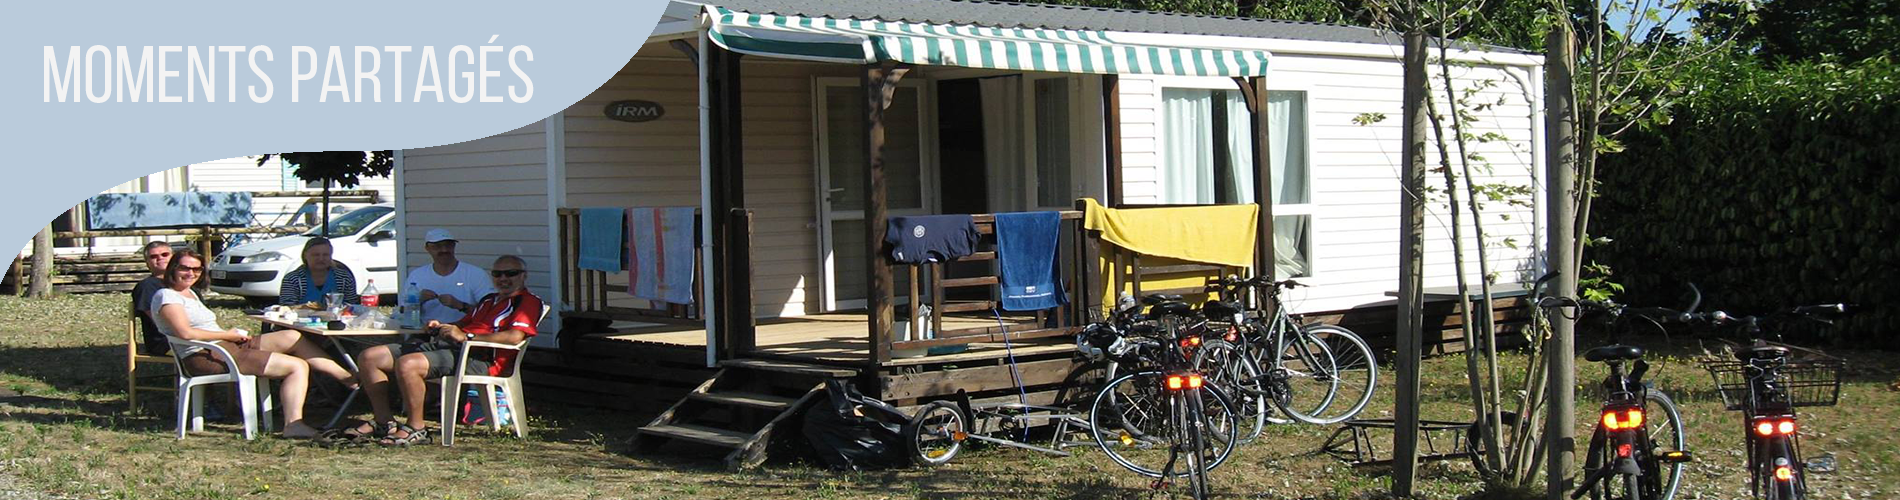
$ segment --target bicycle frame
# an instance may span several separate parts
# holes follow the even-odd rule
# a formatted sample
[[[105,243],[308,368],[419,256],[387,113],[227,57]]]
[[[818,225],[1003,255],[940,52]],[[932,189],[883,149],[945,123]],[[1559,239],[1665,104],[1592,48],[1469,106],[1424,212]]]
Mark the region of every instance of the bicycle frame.
[[[1786,363],[1785,357],[1748,360],[1746,369],[1749,382],[1748,404],[1743,412],[1752,492],[1760,497],[1765,489],[1775,491],[1772,497],[1781,500],[1805,497],[1805,464],[1799,459],[1798,421],[1794,407],[1784,398],[1788,395],[1779,385],[1781,378],[1780,370]],[[1768,484],[1763,484],[1763,478],[1768,478]]]

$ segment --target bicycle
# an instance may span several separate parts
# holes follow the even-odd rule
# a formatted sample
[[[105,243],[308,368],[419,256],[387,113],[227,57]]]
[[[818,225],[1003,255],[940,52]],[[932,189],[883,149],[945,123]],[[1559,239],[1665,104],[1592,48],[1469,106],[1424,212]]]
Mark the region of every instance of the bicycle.
[[[1270,403],[1289,418],[1311,424],[1333,424],[1353,418],[1371,401],[1378,368],[1369,345],[1355,333],[1341,326],[1318,324],[1299,325],[1281,301],[1280,291],[1304,286],[1293,280],[1273,281],[1261,276],[1245,280],[1232,277],[1218,279],[1206,288],[1222,299],[1205,302],[1201,312],[1205,320],[1225,323],[1226,335],[1207,340],[1194,362],[1215,381],[1234,390],[1241,398],[1238,405],[1249,428],[1245,439],[1256,439],[1271,420],[1266,406]],[[1249,291],[1258,292],[1262,305],[1272,304],[1271,312],[1246,310],[1243,299]]]
[[[1754,316],[1732,316],[1720,311],[1711,312],[1712,323],[1717,326],[1735,326],[1752,339],[1751,345],[1733,349],[1733,361],[1720,358],[1703,358],[1703,365],[1713,378],[1727,410],[1742,412],[1752,495],[1756,498],[1770,500],[1801,500],[1807,498],[1806,465],[1800,458],[1797,407],[1830,406],[1839,403],[1840,373],[1845,361],[1816,351],[1763,340],[1762,318]],[[1846,313],[1843,303],[1790,308],[1770,313],[1769,318],[1797,317],[1832,324],[1819,315]],[[1793,359],[1796,351],[1810,355],[1803,359]]]
[[[1233,405],[1220,387],[1192,369],[1192,351],[1202,344],[1202,331],[1194,320],[1192,307],[1171,295],[1155,295],[1143,299],[1151,311],[1140,315],[1131,298],[1123,300],[1113,321],[1094,324],[1086,329],[1082,341],[1102,349],[1113,367],[1125,364],[1135,368],[1135,372],[1112,378],[1095,397],[1089,412],[1089,429],[1098,446],[1118,465],[1155,480],[1151,486],[1158,489],[1175,477],[1186,478],[1194,498],[1204,498],[1208,491],[1207,474],[1227,460],[1239,440]]]
[[[1693,312],[1700,303],[1700,296],[1683,312],[1657,307],[1638,308],[1563,297],[1541,297],[1536,304],[1543,309],[1577,308],[1583,314],[1601,314],[1607,317],[1611,336],[1610,343],[1584,352],[1586,361],[1604,363],[1610,372],[1600,384],[1606,393],[1586,454],[1584,467],[1587,474],[1570,497],[1577,500],[1587,494],[1594,500],[1671,500],[1679,489],[1684,462],[1691,461],[1678,408],[1666,394],[1651,387],[1642,379],[1649,368],[1642,348],[1621,343],[1619,339],[1626,328],[1625,318],[1638,317],[1649,321],[1661,330],[1663,323],[1691,321],[1700,316]]]

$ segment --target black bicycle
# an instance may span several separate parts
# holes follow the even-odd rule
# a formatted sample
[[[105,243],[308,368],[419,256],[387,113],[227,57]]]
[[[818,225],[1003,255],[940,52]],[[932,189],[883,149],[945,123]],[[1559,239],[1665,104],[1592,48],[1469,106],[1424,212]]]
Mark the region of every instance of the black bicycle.
[[[1111,379],[1095,398],[1089,413],[1089,428],[1099,447],[1117,464],[1155,480],[1152,486],[1158,489],[1174,478],[1186,478],[1194,498],[1204,498],[1208,492],[1207,473],[1227,460],[1239,440],[1237,414],[1224,390],[1192,369],[1193,352],[1200,346],[1205,324],[1195,319],[1192,308],[1177,296],[1157,295],[1142,299],[1150,306],[1148,314],[1140,314],[1130,300],[1123,303],[1112,321],[1089,325],[1082,342],[1100,347],[1109,358],[1112,366],[1125,365],[1132,372]]]
[[[1600,384],[1605,394],[1597,425],[1591,436],[1584,466],[1586,473],[1578,489],[1570,495],[1574,499],[1588,495],[1595,500],[1671,500],[1679,488],[1684,463],[1690,460],[1679,410],[1672,399],[1642,380],[1651,366],[1643,359],[1643,348],[1620,343],[1620,337],[1640,321],[1661,329],[1664,323],[1691,321],[1698,316],[1693,312],[1699,303],[1699,298],[1683,312],[1657,307],[1640,308],[1559,297],[1542,297],[1537,304],[1545,309],[1576,308],[1585,317],[1601,318],[1596,324],[1607,325],[1611,336],[1609,344],[1585,352],[1586,361],[1605,363],[1610,372]]]
[[[1377,363],[1368,344],[1354,332],[1336,325],[1300,324],[1281,301],[1280,291],[1304,286],[1292,280],[1275,281],[1262,277],[1244,279],[1230,277],[1213,280],[1205,289],[1218,294],[1219,299],[1205,302],[1200,312],[1212,331],[1223,333],[1209,336],[1195,361],[1195,366],[1235,394],[1242,417],[1242,438],[1250,440],[1260,435],[1269,419],[1269,405],[1296,421],[1315,424],[1333,424],[1353,418],[1369,404],[1377,379]],[[1246,306],[1248,296],[1259,298],[1260,308],[1250,310]]]
[[[1762,322],[1795,319],[1832,323],[1826,316],[1847,312],[1842,303],[1799,307],[1772,312],[1765,317],[1729,315],[1720,311],[1710,313],[1711,323],[1719,327],[1734,327],[1753,340],[1750,345],[1732,347],[1732,356],[1704,358],[1703,365],[1713,377],[1727,410],[1743,412],[1748,465],[1751,476],[1751,490],[1754,498],[1772,500],[1801,500],[1807,498],[1806,465],[1800,458],[1798,420],[1795,408],[1837,405],[1840,389],[1840,373],[1845,361],[1813,350],[1769,341],[1763,338]]]

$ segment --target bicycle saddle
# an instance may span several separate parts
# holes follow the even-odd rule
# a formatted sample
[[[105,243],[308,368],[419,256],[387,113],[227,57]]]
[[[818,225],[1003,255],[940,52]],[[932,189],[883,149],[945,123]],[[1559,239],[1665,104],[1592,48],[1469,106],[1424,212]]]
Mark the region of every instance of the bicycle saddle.
[[[1153,317],[1158,317],[1174,315],[1177,316],[1188,316],[1192,315],[1192,306],[1178,300],[1155,304],[1151,309],[1149,314]]]
[[[1790,350],[1784,347],[1768,345],[1757,345],[1738,349],[1735,353],[1736,358],[1743,361],[1759,359],[1769,359],[1784,358],[1789,355]]]
[[[1183,300],[1182,295],[1172,294],[1151,294],[1143,297],[1142,302],[1147,305],[1156,305],[1168,302],[1179,302]]]
[[[1204,317],[1216,320],[1232,320],[1233,316],[1242,312],[1238,302],[1208,301],[1202,306],[1202,313]]]
[[[1593,348],[1585,353],[1585,360],[1592,362],[1602,362],[1608,360],[1629,360],[1640,359],[1644,352],[1641,347],[1618,344]]]

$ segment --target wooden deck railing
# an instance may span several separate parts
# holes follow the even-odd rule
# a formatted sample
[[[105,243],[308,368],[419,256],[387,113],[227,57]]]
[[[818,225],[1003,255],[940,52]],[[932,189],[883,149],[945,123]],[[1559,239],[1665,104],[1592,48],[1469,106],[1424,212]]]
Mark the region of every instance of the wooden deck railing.
[[[993,272],[980,275],[951,278],[945,277],[945,263],[891,264],[879,257],[875,259],[878,265],[891,265],[894,275],[906,275],[910,278],[907,290],[901,291],[909,300],[908,324],[915,332],[920,324],[928,323],[927,331],[936,332],[933,339],[897,340],[896,332],[885,331],[878,340],[892,350],[921,348],[1069,335],[1086,322],[1085,307],[1090,297],[1088,248],[1092,245],[1082,226],[1082,211],[1061,211],[1060,215],[1061,235],[1058,242],[1057,279],[1069,296],[1068,304],[1055,309],[1035,312],[1033,322],[945,331],[942,319],[948,314],[982,312],[986,315],[998,315],[991,310],[1000,311],[1000,277]],[[979,233],[983,235],[977,252],[956,262],[996,261],[994,214],[974,214],[973,218]],[[947,301],[946,290],[987,287],[988,299]],[[928,316],[924,315],[920,306],[927,302],[930,309]]]
[[[700,286],[703,257],[699,241],[705,237],[700,234],[698,219],[701,214],[695,209],[695,233],[693,275],[693,304],[671,304],[649,300],[653,307],[644,308],[612,306],[608,292],[624,294],[629,292],[627,284],[609,284],[607,272],[579,268],[580,238],[580,210],[576,208],[561,208],[557,211],[560,248],[559,264],[562,278],[563,297],[573,308],[573,312],[563,313],[567,317],[592,318],[657,322],[697,322],[701,321],[703,299]]]

